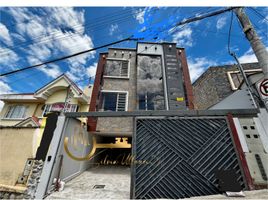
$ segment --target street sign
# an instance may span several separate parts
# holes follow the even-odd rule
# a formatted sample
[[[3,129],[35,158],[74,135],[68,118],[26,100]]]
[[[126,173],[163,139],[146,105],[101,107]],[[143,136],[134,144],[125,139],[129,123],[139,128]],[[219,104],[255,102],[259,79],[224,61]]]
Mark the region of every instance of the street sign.
[[[268,79],[266,78],[267,79],[263,79],[259,81],[256,83],[256,87],[258,90],[259,94],[266,106],[268,106]]]
[[[264,79],[260,84],[259,86],[259,90],[262,95],[267,96],[268,96],[268,79]]]

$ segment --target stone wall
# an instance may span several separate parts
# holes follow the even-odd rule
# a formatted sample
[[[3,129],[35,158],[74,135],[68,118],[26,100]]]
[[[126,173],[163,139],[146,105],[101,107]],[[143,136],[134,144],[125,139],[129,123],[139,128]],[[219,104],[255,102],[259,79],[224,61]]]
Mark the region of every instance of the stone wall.
[[[224,65],[226,66],[211,67],[206,71],[193,83],[194,101],[194,105],[195,109],[208,109],[208,108],[222,100],[234,92],[231,87],[227,74],[228,71],[237,71],[238,69],[236,65]],[[244,69],[254,69],[259,68],[258,63],[247,63],[249,64],[244,64],[242,65]]]
[[[18,185],[14,186],[0,187],[0,199],[34,199],[37,186],[39,182],[41,174],[43,167],[43,162],[44,161],[40,160],[41,161],[35,160],[32,166],[32,168],[26,184],[27,185]]]

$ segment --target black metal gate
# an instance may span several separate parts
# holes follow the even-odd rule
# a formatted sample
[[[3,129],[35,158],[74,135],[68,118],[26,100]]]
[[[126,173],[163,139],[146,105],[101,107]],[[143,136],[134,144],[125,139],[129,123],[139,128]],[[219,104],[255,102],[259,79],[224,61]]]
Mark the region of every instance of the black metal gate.
[[[131,198],[144,199],[167,198],[184,198],[194,196],[210,195],[219,193],[217,180],[215,176],[215,172],[220,169],[234,169],[238,178],[238,180],[242,188],[246,187],[242,174],[229,127],[225,117],[186,117],[181,118],[136,118],[136,129],[133,138],[132,144],[132,149],[135,160],[132,169]]]

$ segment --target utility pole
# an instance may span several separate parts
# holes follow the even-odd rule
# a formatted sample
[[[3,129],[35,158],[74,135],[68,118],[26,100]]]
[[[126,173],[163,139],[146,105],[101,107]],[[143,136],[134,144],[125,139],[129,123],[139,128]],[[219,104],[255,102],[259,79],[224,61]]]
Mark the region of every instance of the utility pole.
[[[261,80],[260,84],[256,83],[256,88],[258,91],[259,95],[257,95],[248,80],[247,77],[243,71],[242,65],[239,62],[234,52],[230,54],[237,60],[239,67],[239,68],[251,95],[255,96],[259,102],[258,105],[259,108],[259,104],[261,101],[268,112],[268,58],[268,53],[264,45],[260,39],[257,33],[254,29],[248,17],[245,13],[243,8],[235,8],[234,11],[243,29],[243,31],[251,46],[255,55],[256,56],[260,67],[262,68],[264,76]],[[255,98],[253,96],[252,100],[256,106],[256,101],[254,100]]]
[[[235,8],[234,11],[242,26],[244,34],[250,43],[251,46],[257,58],[259,65],[262,69],[264,74],[264,78],[267,79],[268,77],[268,53],[264,45],[260,39],[258,35],[254,29],[249,19],[245,13],[243,8]]]

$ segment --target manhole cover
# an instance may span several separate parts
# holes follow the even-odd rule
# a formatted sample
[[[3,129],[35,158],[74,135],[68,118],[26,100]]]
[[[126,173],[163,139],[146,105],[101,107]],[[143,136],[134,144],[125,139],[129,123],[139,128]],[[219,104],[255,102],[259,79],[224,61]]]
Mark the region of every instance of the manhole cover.
[[[103,189],[105,186],[106,185],[94,185],[93,189]]]

